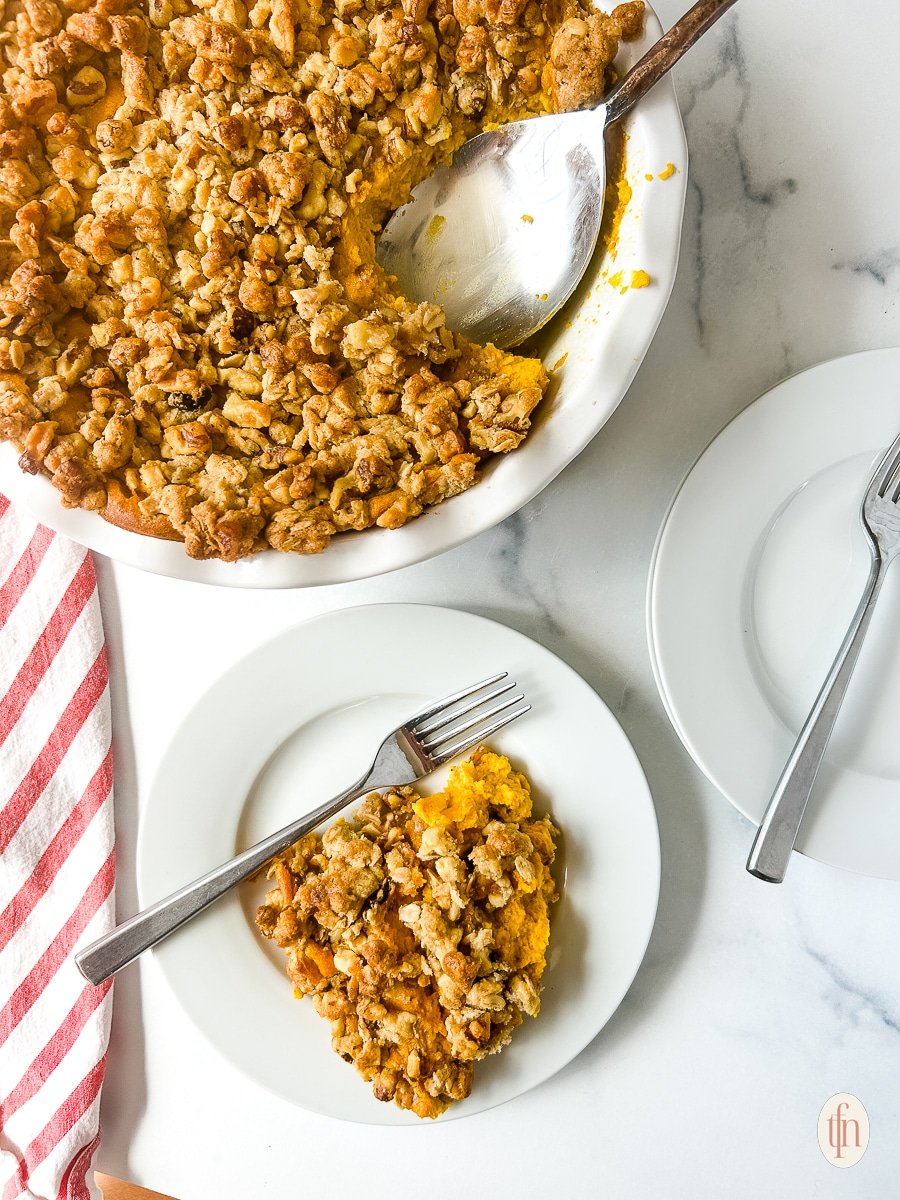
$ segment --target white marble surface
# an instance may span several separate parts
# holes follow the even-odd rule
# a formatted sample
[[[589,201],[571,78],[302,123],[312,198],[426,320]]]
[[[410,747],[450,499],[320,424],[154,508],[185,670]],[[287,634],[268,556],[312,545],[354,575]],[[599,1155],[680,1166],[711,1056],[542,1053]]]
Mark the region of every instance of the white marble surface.
[[[419,1195],[448,1200],[464,1189],[472,1197],[610,1196],[629,1200],[838,1196],[879,1200],[896,1194],[900,1163],[900,954],[900,885],[852,876],[797,858],[782,888],[762,885],[743,872],[751,829],[701,777],[666,721],[651,675],[644,632],[644,595],[651,547],[668,501],[691,462],[726,420],[784,375],[831,356],[900,342],[900,236],[897,225],[900,15],[897,0],[868,0],[863,12],[848,4],[743,0],[675,71],[692,157],[679,279],[663,323],[629,394],[600,437],[542,496],[501,527],[428,564],[375,581],[306,593],[224,592],[148,576],[99,561],[113,672],[121,913],[135,907],[132,863],[138,817],[159,753],[188,707],[224,665],[285,626],[318,611],[371,601],[408,600],[464,607],[506,622],[541,641],[577,668],[615,711],[640,754],[656,799],[662,838],[663,878],[659,918],[644,966],[618,1014],[580,1057],[549,1083],[502,1108],[467,1121],[408,1131],[349,1126],[291,1108],[247,1084],[193,1034],[150,960],[120,976],[102,1115],[104,1135],[97,1166],[188,1200]],[[870,1148],[858,1166],[838,1172],[820,1155],[814,1130],[822,1103],[841,1090],[857,1094],[869,1110]],[[658,0],[664,26],[680,15],[682,0]]]

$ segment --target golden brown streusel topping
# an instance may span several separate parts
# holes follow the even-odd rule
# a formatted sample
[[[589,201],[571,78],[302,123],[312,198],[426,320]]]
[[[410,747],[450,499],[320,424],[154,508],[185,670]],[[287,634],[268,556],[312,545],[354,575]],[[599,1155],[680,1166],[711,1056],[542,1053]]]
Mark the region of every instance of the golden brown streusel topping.
[[[311,995],[317,1011],[332,1023],[332,1047],[370,1082],[377,1100],[390,1100],[422,1117],[434,1117],[471,1092],[475,1062],[503,1048],[525,1015],[536,1016],[549,932],[549,906],[557,896],[549,868],[555,856],[555,829],[548,818],[532,818],[529,782],[502,756],[482,748],[452,771],[445,792],[421,798],[410,787],[368,797],[351,823],[340,819],[321,837],[311,833],[275,860],[269,872],[276,885],[256,915],[260,931],[286,951],[288,973],[298,996]]]
[[[86,507],[132,529],[183,540],[190,555],[233,560],[267,546],[306,553],[321,551],[336,532],[378,525],[392,528],[473,484],[481,461],[519,445],[548,380],[539,361],[472,345],[446,328],[441,308],[404,299],[374,261],[375,238],[387,215],[429,171],[483,124],[593,103],[603,94],[619,38],[637,35],[643,5],[626,3],[605,16],[577,0],[208,0],[0,0],[0,436],[19,446],[23,470],[49,475],[66,505]]]

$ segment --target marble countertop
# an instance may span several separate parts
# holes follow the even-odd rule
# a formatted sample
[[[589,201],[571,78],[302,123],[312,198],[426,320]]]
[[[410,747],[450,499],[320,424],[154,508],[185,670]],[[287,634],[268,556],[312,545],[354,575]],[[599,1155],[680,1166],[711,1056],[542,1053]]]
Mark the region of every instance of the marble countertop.
[[[666,719],[653,682],[645,639],[644,600],[651,549],[668,502],[693,460],[728,419],[785,375],[836,355],[900,343],[900,235],[897,224],[900,10],[895,0],[869,0],[860,18],[848,4],[744,0],[675,69],[691,159],[679,274],[663,323],[625,400],[596,440],[543,494],[505,524],[431,562],[365,583],[299,593],[223,591],[155,577],[97,559],[112,662],[121,914],[136,907],[133,868],[137,820],[161,751],[190,706],[225,664],[307,615],[353,604],[400,599],[466,608],[509,624],[543,643],[577,669],[610,705],[638,751],[655,797],[662,841],[662,888],[657,923],[643,967],[616,1016],[581,1055],[548,1083],[513,1102],[468,1120],[418,1130],[350,1126],[295,1109],[245,1082],[194,1034],[150,960],[120,975],[104,1096],[98,1168],[189,1200],[316,1196],[324,1200],[421,1194],[451,1200],[463,1186],[472,1197],[612,1196],[619,1198],[884,1197],[895,1194],[899,1169],[900,885],[840,872],[796,856],[783,887],[762,885],[743,871],[752,830],[696,770]],[[841,1090],[855,1093],[869,1110],[870,1150],[853,1170],[836,1172],[817,1149],[816,1120],[824,1101]],[[683,0],[657,0],[666,27],[680,14]]]

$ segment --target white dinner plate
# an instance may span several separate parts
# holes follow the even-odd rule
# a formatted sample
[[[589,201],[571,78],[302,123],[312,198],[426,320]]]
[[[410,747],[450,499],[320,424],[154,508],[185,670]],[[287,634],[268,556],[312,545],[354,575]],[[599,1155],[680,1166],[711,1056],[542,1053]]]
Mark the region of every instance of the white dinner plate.
[[[534,707],[490,742],[526,772],[533,784],[537,812],[549,812],[563,833],[557,876],[562,897],[553,911],[541,1015],[518,1029],[505,1051],[476,1066],[473,1094],[440,1119],[461,1117],[492,1107],[537,1085],[565,1065],[597,1034],[619,1005],[642,961],[655,917],[659,885],[659,841],[652,799],[635,752],[606,706],[576,673],[543,647],[500,624],[459,611],[412,605],[358,607],[316,618],[284,632],[228,670],[190,712],[164,756],[142,819],[138,847],[138,881],[142,906],[153,902],[339,791],[363,772],[383,736],[427,701],[502,669],[511,673]],[[257,880],[230,894],[152,952],[175,995],[194,1024],[230,1062],[263,1087],[307,1109],[337,1118],[375,1124],[416,1125],[420,1119],[373,1098],[370,1085],[330,1049],[330,1027],[307,1000],[294,1000],[281,953],[257,933],[252,919],[267,885]]]
[[[700,457],[675,497],[657,543],[648,589],[648,631],[655,676],[669,716],[697,765],[736,807],[758,825],[787,758],[838,649],[865,585],[870,559],[859,519],[860,503],[876,461],[900,430],[900,349],[884,349],[828,361],[784,381],[747,408],[722,431]],[[888,576],[803,822],[796,848],[817,860],[879,877],[900,880],[900,572],[896,566]]]
[[[44,477],[24,474],[17,468],[17,455],[9,444],[0,445],[0,491],[29,508],[42,523],[111,558],[159,574],[225,586],[274,588],[317,586],[368,578],[425,560],[458,545],[497,524],[537,495],[579,454],[604,425],[623,398],[648,349],[663,314],[675,281],[687,180],[687,146],[671,78],[665,78],[627,116],[626,175],[633,194],[622,215],[614,261],[606,252],[597,252],[576,294],[540,336],[536,352],[553,372],[552,386],[541,404],[528,438],[514,453],[494,458],[475,486],[395,530],[373,529],[336,536],[322,554],[305,556],[269,550],[235,563],[189,559],[182,544],[134,534],[107,523],[95,513],[62,507],[59,494]],[[661,33],[660,23],[648,8],[643,37],[635,43],[623,43],[616,66],[627,70]],[[626,282],[636,268],[649,273],[650,286],[623,292],[608,281],[621,271]],[[616,0],[604,0],[597,7],[612,9]],[[671,162],[676,170],[661,180]]]

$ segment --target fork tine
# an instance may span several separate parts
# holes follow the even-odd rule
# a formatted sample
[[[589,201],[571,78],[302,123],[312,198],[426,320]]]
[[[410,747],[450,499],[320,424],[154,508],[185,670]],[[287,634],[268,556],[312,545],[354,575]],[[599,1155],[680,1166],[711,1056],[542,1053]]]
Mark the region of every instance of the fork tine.
[[[896,504],[900,498],[900,461],[899,459],[886,486],[883,493],[883,498],[891,500],[892,503]]]
[[[520,693],[485,711],[476,711],[469,720],[448,730],[435,739],[426,740],[422,745],[430,755],[439,750],[441,745],[452,739],[457,739],[465,733],[511,707],[524,699],[524,694]],[[458,715],[462,717],[469,716],[469,711]]]
[[[460,741],[442,749],[432,757],[435,766],[440,766],[479,743],[485,740],[502,728],[531,710],[531,704],[525,703],[517,709],[500,718],[489,725],[471,733]]]
[[[457,692],[441,699],[433,702],[412,716],[406,723],[407,727],[414,728],[421,722],[441,713],[454,704],[507,677],[508,672],[502,671],[477,683],[464,688]]]
[[[481,697],[475,699],[467,705],[445,716],[439,714],[439,719],[429,722],[423,727],[417,722],[414,727],[416,736],[421,740],[428,738],[437,731],[467,715],[475,709],[488,703],[516,687],[515,682],[509,682]]]
[[[885,482],[879,490],[879,494],[882,499],[886,499],[891,498],[897,487],[900,482],[900,451],[893,458],[892,466]]]
[[[872,475],[866,497],[866,502],[876,496],[883,497],[891,480],[900,466],[900,436],[899,434],[884,454]]]

